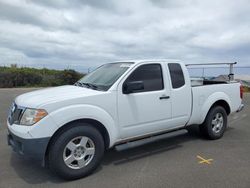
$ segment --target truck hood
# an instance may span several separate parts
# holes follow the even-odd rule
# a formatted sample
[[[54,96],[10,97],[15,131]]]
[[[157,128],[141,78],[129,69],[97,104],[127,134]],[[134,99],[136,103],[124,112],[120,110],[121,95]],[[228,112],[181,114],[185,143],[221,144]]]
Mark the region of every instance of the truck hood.
[[[15,103],[19,106],[33,108],[38,108],[43,105],[55,102],[67,100],[82,97],[100,94],[104,92],[100,91],[99,91],[81,87],[77,86],[65,85],[67,86],[62,86],[50,88],[43,89],[31,92],[26,93],[21,95],[16,98]]]

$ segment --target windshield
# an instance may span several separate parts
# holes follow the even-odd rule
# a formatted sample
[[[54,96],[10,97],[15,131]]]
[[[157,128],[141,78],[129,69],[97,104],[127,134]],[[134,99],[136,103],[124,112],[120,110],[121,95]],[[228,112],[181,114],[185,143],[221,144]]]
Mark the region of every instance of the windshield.
[[[129,62],[124,62],[122,63],[112,63],[103,65],[92,72],[88,74],[78,81],[75,85],[83,87],[85,87],[93,89],[107,91],[116,81],[130,66],[133,63]]]

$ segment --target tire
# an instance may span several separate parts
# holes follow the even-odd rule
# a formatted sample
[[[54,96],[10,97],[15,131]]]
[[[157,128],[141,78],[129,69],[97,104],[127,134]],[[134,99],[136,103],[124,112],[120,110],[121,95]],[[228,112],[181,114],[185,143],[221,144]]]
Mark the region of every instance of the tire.
[[[221,138],[223,136],[227,126],[227,114],[224,108],[220,106],[214,106],[216,107],[212,107],[208,113],[205,120],[203,124],[200,125],[200,130],[203,135],[207,138],[211,140],[213,140]]]
[[[72,180],[81,178],[86,176],[92,173],[99,165],[103,156],[104,152],[104,141],[102,136],[100,132],[95,128],[88,124],[83,123],[79,124],[80,123],[76,123],[71,128],[62,133],[52,141],[51,146],[49,151],[49,155],[48,159],[50,169],[57,175],[64,179],[68,180]]]

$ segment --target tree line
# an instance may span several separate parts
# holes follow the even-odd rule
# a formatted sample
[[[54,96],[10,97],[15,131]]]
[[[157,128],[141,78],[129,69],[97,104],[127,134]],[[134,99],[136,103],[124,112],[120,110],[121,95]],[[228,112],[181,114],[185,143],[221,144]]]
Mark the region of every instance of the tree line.
[[[41,69],[22,67],[13,66],[9,67],[1,67],[0,65],[0,88],[26,87],[46,87],[50,86],[69,85],[73,84],[82,77],[85,75],[83,74],[71,69],[59,70],[46,69],[46,68]]]

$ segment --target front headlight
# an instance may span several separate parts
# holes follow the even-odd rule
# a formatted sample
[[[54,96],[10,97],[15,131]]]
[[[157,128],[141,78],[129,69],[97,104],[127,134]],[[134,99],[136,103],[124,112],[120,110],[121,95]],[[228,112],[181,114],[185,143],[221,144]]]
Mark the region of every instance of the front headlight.
[[[47,116],[48,113],[45,110],[41,109],[32,109],[27,108],[24,112],[20,121],[20,125],[25,125],[30,126],[36,123],[46,116]]]

